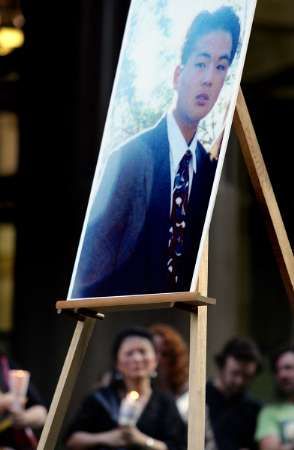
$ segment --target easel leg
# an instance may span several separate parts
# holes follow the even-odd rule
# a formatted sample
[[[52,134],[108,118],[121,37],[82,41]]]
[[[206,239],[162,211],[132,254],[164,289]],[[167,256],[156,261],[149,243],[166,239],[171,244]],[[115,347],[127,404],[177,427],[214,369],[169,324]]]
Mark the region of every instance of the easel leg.
[[[260,203],[266,218],[266,223],[273,248],[287,293],[292,307],[294,308],[294,259],[291,247],[279,209],[267,170],[262,155],[251,119],[241,89],[238,96],[234,120],[234,126],[248,170],[257,198]]]
[[[93,332],[96,321],[95,319],[87,319],[84,321],[78,321],[62,370],[55,392],[48,415],[40,440],[38,447],[38,450],[53,450],[55,446],[71,396],[74,385],[78,374],[90,339]]]
[[[205,401],[206,379],[206,354],[207,332],[207,306],[199,306],[196,313],[191,313],[190,326],[190,352],[189,375],[189,407],[188,430],[188,450],[203,450],[205,439]],[[208,273],[208,241],[204,250],[199,274],[198,289],[202,295],[207,295]]]

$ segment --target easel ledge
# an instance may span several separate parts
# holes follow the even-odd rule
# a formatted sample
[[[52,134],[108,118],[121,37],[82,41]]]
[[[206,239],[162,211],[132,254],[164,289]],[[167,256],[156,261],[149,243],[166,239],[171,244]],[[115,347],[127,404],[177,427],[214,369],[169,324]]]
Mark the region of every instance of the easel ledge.
[[[217,300],[202,295],[198,292],[174,292],[172,293],[146,294],[141,295],[104,297],[63,300],[57,301],[56,306],[57,312],[62,312],[63,310],[72,311],[82,315],[87,315],[86,310],[92,311],[96,313],[101,313],[113,311],[146,309],[165,308],[171,308],[175,307],[181,309],[185,309],[192,312],[196,307],[201,306],[214,305]]]

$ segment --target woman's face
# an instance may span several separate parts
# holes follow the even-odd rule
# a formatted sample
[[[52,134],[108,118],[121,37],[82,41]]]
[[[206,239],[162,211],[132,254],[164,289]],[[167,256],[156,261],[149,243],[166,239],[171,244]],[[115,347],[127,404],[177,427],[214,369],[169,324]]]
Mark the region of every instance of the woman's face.
[[[154,348],[150,341],[144,337],[131,336],[124,339],[118,351],[117,358],[117,364],[116,362],[117,369],[125,379],[127,378],[133,380],[145,378],[149,378],[156,368],[157,362]]]

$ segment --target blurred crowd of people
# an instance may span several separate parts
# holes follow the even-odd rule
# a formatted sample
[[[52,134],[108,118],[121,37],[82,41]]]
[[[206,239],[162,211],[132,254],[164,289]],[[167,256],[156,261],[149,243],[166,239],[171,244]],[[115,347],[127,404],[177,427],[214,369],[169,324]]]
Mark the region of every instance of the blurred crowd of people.
[[[149,330],[137,328],[122,331],[117,337],[113,347],[112,372],[105,377],[99,387],[93,391],[83,403],[68,430],[65,439],[66,446],[71,449],[98,448],[173,450],[187,449],[187,428],[189,401],[188,391],[189,357],[187,345],[178,331],[166,324],[155,324]],[[249,391],[251,383],[262,369],[262,361],[260,353],[254,341],[248,338],[236,337],[229,340],[215,357],[216,371],[215,377],[207,381],[206,392],[206,409],[205,450],[294,450],[294,348],[288,347],[279,351],[272,360],[272,367],[275,379],[277,398],[277,402],[264,406],[260,400],[253,397]],[[128,395],[135,391],[138,395],[136,400],[128,401]],[[130,410],[134,409],[135,413],[124,415],[128,402]]]
[[[156,324],[148,329],[136,327],[123,330],[117,335],[113,343],[111,371],[103,376],[98,387],[92,390],[80,406],[68,428],[64,437],[65,448],[78,450],[90,448],[105,449],[185,450],[187,446],[187,428],[189,404],[188,386],[189,370],[189,356],[187,344],[178,331],[166,324]],[[215,377],[208,380],[206,387],[206,413],[205,450],[294,450],[294,347],[284,347],[274,354],[271,361],[276,393],[276,401],[263,405],[261,401],[253,397],[249,391],[251,383],[262,369],[261,355],[254,341],[248,338],[236,337],[229,340],[215,357],[216,371]],[[9,388],[9,372],[14,366],[3,351],[0,355],[0,449],[33,450],[38,444],[33,430],[43,427],[46,416],[46,408],[30,382],[26,398],[19,402]]]

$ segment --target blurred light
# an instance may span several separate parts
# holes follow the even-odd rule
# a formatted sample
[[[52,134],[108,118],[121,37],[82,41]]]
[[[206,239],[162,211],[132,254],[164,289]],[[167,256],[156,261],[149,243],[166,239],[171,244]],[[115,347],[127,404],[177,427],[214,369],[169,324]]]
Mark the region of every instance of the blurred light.
[[[139,393],[136,391],[130,391],[128,395],[131,400],[134,401],[138,400],[139,398]]]
[[[22,46],[24,42],[24,34],[21,29],[23,26],[25,21],[24,17],[21,12],[19,0],[0,0],[0,56],[4,56],[8,54],[14,50],[14,49]]]
[[[17,28],[11,27],[1,27],[0,30],[0,55],[3,56],[8,54],[16,48],[20,47],[23,45],[24,41],[24,34],[22,30]]]

